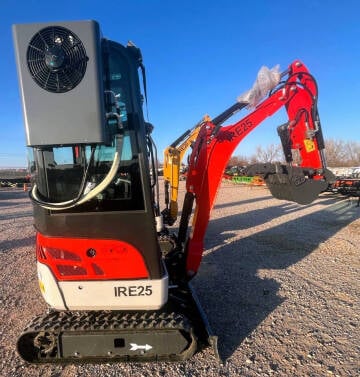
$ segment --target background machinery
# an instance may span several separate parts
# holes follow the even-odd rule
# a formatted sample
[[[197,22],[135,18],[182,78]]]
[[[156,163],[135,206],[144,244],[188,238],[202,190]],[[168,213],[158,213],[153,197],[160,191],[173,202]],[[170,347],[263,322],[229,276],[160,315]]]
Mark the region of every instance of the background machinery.
[[[328,187],[328,191],[335,193],[339,193],[350,198],[353,197],[358,197],[357,204],[358,208],[360,205],[360,168],[353,168],[353,171],[348,176],[336,177],[335,181]]]
[[[18,352],[26,361],[34,363],[170,360],[182,360],[188,358],[205,343],[212,344],[216,353],[216,337],[212,334],[190,281],[197,273],[202,257],[205,232],[224,169],[232,153],[241,140],[266,118],[285,106],[289,120],[278,129],[286,159],[286,165],[259,164],[251,169],[263,176],[274,196],[302,203],[310,203],[326,187],[331,176],[326,169],[322,133],[317,108],[317,88],[314,78],[300,61],[294,61],[283,74],[267,70],[265,82],[257,83],[245,96],[214,119],[206,118],[190,132],[198,133],[190,156],[185,197],[177,235],[171,234],[162,224],[157,177],[154,164],[157,158],[151,135],[152,126],[144,121],[142,109],[143,98],[138,72],[144,72],[140,50],[130,42],[126,47],[101,37],[99,25],[93,21],[14,25],[13,29],[27,143],[30,151],[30,167],[33,183],[29,198],[33,201],[38,279],[41,292],[49,307],[49,311],[33,319],[20,336],[17,343]],[[222,127],[223,122],[246,106],[252,109],[245,117],[233,124]],[[165,177],[172,189],[171,198],[176,202],[178,171]],[[188,231],[190,216],[195,203],[191,232]],[[173,222],[178,210],[175,206],[169,217]]]
[[[205,122],[211,119],[206,115],[203,120],[196,124],[193,128],[186,131],[169,146],[164,151],[164,179],[165,201],[165,208],[162,213],[165,224],[171,225],[176,221],[178,214],[178,193],[181,169],[181,164],[185,155],[188,150],[194,143],[199,133],[201,127]]]

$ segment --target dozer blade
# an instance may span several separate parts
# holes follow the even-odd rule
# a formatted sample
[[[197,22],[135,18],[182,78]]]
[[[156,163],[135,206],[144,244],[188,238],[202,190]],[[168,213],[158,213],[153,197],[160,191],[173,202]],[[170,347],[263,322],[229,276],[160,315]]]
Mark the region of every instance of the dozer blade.
[[[34,319],[26,328],[20,336],[17,343],[17,349],[20,356],[29,363],[88,363],[142,361],[180,361],[190,358],[196,351],[209,344],[213,345],[217,358],[217,337],[211,335],[208,324],[190,286],[173,289],[169,301],[163,309],[155,311],[72,311],[53,311]]]

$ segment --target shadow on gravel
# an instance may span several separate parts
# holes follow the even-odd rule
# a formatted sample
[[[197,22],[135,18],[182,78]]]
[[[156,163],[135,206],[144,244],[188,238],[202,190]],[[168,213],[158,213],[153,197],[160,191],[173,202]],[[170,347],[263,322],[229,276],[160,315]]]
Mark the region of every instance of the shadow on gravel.
[[[213,219],[210,221],[205,239],[206,247],[209,248],[216,246],[227,241],[227,240],[236,234],[230,231],[236,231],[236,232],[254,227],[268,222],[276,218],[299,211],[301,211],[306,207],[290,202],[283,202],[277,206],[270,206],[272,207],[258,209],[239,214],[232,215],[218,219]],[[242,204],[245,202],[240,202],[238,203]],[[233,204],[237,206],[237,203]],[[313,206],[311,204],[307,206]]]
[[[270,195],[266,195],[268,196],[265,196],[249,199],[240,200],[236,202],[225,203],[221,204],[216,204],[214,205],[214,209],[219,209],[223,208],[236,206],[239,205],[250,204],[254,202],[260,202],[258,201],[268,200],[274,198]],[[182,212],[181,208],[179,208],[178,215],[179,219],[181,216]]]
[[[21,206],[25,205],[21,202],[20,204],[19,201],[0,201],[0,208],[4,209],[12,207]]]
[[[10,203],[17,204],[19,204],[18,203],[14,201],[18,199],[28,198],[29,195],[28,192],[25,192],[19,189],[15,189],[11,190],[7,189],[0,189],[0,206],[9,206],[9,200],[13,202],[10,202]]]
[[[27,211],[11,213],[3,215],[0,214],[0,221],[3,220],[16,219],[24,217],[33,216],[33,212],[34,211],[31,210]]]
[[[360,217],[360,210],[354,206],[350,206],[343,200],[325,209],[270,228],[221,247],[214,252],[204,257],[199,273],[194,282],[197,291],[214,332],[219,338],[219,353],[223,360],[228,359],[249,334],[254,331],[263,320],[285,300],[278,296],[280,286],[278,282],[273,279],[262,279],[257,276],[258,269],[284,269],[298,262],[317,248],[319,244],[325,241],[341,229]],[[225,231],[230,232],[258,224],[284,213],[284,204],[279,206],[253,212],[251,216],[256,218],[253,224],[249,224],[246,214],[224,218],[210,221],[208,234],[220,234]],[[218,237],[217,246],[221,243]]]
[[[0,242],[0,253],[4,253],[8,252],[13,249],[23,247],[31,246],[35,245],[35,236],[31,236],[29,237],[22,238],[20,239],[8,240]]]
[[[241,200],[237,202],[233,202],[221,204],[215,204],[214,209],[218,209],[228,207],[232,207],[238,205],[249,204],[254,202],[258,202],[264,200],[272,199],[272,197],[271,195],[267,195],[267,196],[260,197],[249,199]]]

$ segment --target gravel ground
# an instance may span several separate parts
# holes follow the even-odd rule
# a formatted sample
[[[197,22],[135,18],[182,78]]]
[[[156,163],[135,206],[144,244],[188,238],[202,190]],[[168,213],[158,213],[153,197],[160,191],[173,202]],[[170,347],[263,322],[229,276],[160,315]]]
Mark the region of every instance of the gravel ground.
[[[200,271],[193,283],[215,334],[219,335],[219,351],[224,363],[218,362],[211,347],[198,353],[190,360],[182,363],[110,364],[100,365],[34,366],[26,364],[17,355],[15,349],[16,338],[30,319],[46,309],[38,289],[35,269],[34,236],[31,207],[27,194],[18,189],[0,189],[0,376],[62,377],[83,376],[142,376],[147,377],[170,376],[360,376],[359,283],[360,208],[356,206],[356,202],[329,194],[323,194],[311,205],[304,206],[273,199],[265,187],[245,187],[223,182],[206,236],[206,249]],[[184,182],[180,182],[183,195]]]

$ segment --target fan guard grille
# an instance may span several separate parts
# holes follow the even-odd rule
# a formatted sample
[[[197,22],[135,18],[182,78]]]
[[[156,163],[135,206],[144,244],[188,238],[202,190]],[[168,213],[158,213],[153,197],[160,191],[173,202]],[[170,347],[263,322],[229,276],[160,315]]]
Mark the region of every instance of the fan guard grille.
[[[62,93],[72,90],[80,83],[85,74],[88,60],[85,48],[82,42],[73,32],[66,28],[58,26],[50,26],[39,31],[34,35],[29,44],[27,51],[27,62],[30,73],[35,82],[41,87],[49,92]]]

